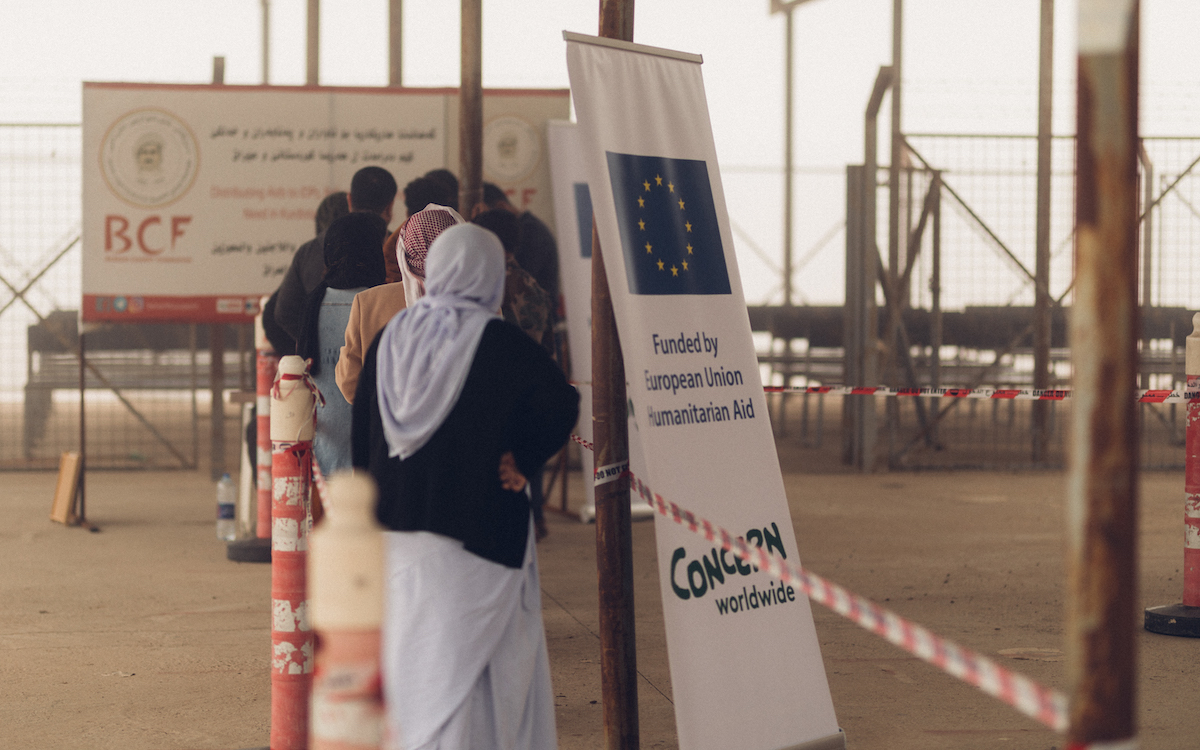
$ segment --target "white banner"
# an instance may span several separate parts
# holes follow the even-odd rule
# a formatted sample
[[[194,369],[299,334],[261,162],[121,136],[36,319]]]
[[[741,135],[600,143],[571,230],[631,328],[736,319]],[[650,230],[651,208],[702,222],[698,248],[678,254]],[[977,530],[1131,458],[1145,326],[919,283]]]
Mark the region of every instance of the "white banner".
[[[552,184],[558,240],[560,279],[565,306],[572,379],[581,393],[580,412],[577,433],[587,441],[592,442],[591,338],[591,238],[592,210],[585,159],[580,145],[577,127],[570,122],[556,121],[547,124],[547,136],[550,146]],[[585,449],[581,454],[585,502],[580,511],[580,520],[589,521],[595,518],[593,454]],[[635,473],[644,470],[644,459],[636,422],[632,417],[629,421],[629,444],[631,464]],[[642,499],[634,494],[630,508],[634,518],[651,518],[655,511]]]
[[[756,358],[727,215],[698,57],[567,33],[568,70],[591,187],[590,194],[605,260],[632,401],[647,465],[644,478],[655,491],[744,536],[746,540],[797,561],[798,554]],[[672,523],[658,522],[656,536],[680,748],[724,748],[843,747],[807,598]]]
[[[353,173],[367,165],[388,168],[400,187],[433,168],[457,168],[457,91],[448,89],[327,88],[86,83],[83,94],[83,319],[92,320],[250,321],[261,295],[275,290],[297,247],[314,236],[314,215],[319,202],[332,191],[347,190]],[[551,203],[543,123],[568,113],[567,91],[486,91],[484,99],[484,175],[511,194],[515,205],[549,216]],[[404,216],[402,196],[397,198],[397,220]]]

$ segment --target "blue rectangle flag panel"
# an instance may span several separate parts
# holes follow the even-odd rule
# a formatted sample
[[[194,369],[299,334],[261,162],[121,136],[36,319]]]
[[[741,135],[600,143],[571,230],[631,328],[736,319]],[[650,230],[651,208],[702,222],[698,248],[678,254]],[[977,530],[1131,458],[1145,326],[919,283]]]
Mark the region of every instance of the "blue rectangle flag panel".
[[[592,237],[593,211],[589,187],[588,183],[584,182],[573,183],[574,196],[581,257],[590,259],[592,255]]]
[[[606,151],[630,294],[640,295],[695,295],[730,294],[731,290],[706,161],[625,154]]]

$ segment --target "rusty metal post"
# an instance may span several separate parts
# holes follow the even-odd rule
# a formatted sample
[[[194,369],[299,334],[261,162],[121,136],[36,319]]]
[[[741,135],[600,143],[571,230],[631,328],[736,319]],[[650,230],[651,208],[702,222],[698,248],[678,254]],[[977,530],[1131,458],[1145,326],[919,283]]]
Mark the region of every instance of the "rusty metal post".
[[[482,201],[482,70],[481,53],[482,19],[481,0],[461,0],[461,77],[460,90],[459,155],[460,183],[459,206],[463,215],[469,217],[474,206]]]
[[[389,0],[389,74],[388,78],[390,87],[403,87],[403,0]]]
[[[1050,385],[1051,316],[1052,302],[1049,290],[1050,259],[1052,141],[1053,55],[1054,0],[1041,0],[1038,120],[1037,151],[1037,200],[1033,352],[1034,360],[1033,385],[1035,389],[1048,389]],[[1048,441],[1048,401],[1033,401],[1032,461],[1036,464],[1045,461]]]
[[[313,86],[319,86],[320,21],[320,0],[307,0],[306,69],[306,85]]]
[[[640,746],[638,712],[633,579],[630,484],[626,476],[595,487],[603,719],[606,750],[632,750]],[[592,232],[592,354],[594,467],[628,465],[628,413],[623,356],[617,331],[599,237],[594,220]],[[627,41],[633,41],[634,0],[600,0],[599,36]]]
[[[1076,281],[1071,323],[1071,339],[1075,394],[1067,505],[1068,577],[1067,635],[1068,681],[1071,698],[1067,748],[1083,748],[1098,742],[1107,747],[1132,747],[1135,734],[1137,529],[1137,482],[1139,431],[1136,407],[1138,308],[1137,186],[1139,31],[1139,0],[1081,0],[1079,7],[1079,42],[1077,102]]]

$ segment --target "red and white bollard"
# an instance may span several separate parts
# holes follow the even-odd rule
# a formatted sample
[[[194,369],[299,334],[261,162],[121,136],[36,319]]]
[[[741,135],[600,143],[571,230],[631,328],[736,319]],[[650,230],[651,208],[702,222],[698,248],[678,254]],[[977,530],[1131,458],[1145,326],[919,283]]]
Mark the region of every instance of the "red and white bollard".
[[[376,489],[373,480],[365,474],[340,473],[329,480],[324,519],[312,532],[308,565],[310,623],[318,635],[310,718],[310,747],[314,750],[378,750],[382,744],[385,721],[380,668],[380,631],[383,614],[384,559],[382,528],[375,519]]]
[[[270,429],[270,393],[276,377],[278,359],[264,333],[261,312],[255,323],[256,365],[256,459],[257,472],[256,481],[257,494],[256,537],[263,539],[271,539],[272,471],[272,441]]]
[[[270,746],[272,750],[306,750],[308,743],[308,705],[313,669],[313,638],[309,619],[306,586],[306,565],[309,525],[309,496],[312,473],[312,445],[317,396],[308,374],[307,362],[294,354],[280,359],[277,377],[271,392],[270,436],[272,443],[272,684]]]
[[[1146,608],[1144,624],[1146,630],[1163,634],[1200,638],[1200,397],[1200,312],[1193,316],[1194,331],[1187,337],[1185,355],[1188,401],[1186,405],[1185,431],[1184,566],[1184,586],[1182,604],[1166,605]]]

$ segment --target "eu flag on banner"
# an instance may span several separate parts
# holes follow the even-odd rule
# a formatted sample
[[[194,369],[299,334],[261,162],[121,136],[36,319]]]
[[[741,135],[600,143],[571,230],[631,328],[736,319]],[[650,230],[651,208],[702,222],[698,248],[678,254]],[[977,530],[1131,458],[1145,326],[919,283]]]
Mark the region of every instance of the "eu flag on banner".
[[[707,168],[705,161],[606,152],[630,293],[640,295],[689,295],[730,294],[731,290]]]
[[[577,224],[577,228],[579,236],[581,257],[589,260],[592,256],[592,237],[593,211],[588,182],[573,183]]]

